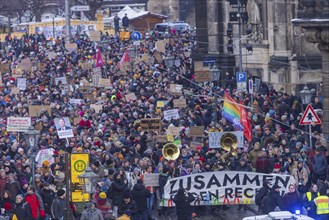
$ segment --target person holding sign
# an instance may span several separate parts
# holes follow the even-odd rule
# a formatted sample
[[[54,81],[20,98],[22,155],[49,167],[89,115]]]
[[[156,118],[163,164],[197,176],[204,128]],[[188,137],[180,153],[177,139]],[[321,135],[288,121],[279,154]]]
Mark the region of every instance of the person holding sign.
[[[189,193],[183,188],[179,188],[178,191],[173,200],[176,205],[176,213],[178,217],[178,219],[191,220],[192,220],[192,214],[193,212],[190,203],[194,201],[195,198],[194,197],[191,193]]]

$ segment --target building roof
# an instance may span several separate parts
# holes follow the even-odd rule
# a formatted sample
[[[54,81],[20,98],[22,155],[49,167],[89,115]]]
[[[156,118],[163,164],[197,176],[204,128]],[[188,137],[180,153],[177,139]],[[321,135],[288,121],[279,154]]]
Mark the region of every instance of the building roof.
[[[129,20],[133,20],[138,18],[143,17],[147,15],[151,15],[163,18],[167,18],[168,16],[163,15],[149,12],[150,11],[146,11],[136,12],[135,10],[128,6],[125,6],[122,10],[117,13],[118,17],[121,19],[127,14],[127,18],[128,16]],[[113,20],[114,18],[114,16],[113,16],[109,18],[109,20]]]

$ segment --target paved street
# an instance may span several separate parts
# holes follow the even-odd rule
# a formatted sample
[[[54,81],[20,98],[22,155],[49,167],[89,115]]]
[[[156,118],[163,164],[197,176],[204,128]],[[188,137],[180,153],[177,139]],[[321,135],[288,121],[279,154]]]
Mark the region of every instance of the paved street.
[[[257,215],[256,213],[258,207],[255,205],[249,205],[246,211],[243,208],[240,210],[237,210],[238,206],[230,206],[230,207],[227,211],[217,210],[213,211],[212,214],[207,214],[203,215],[198,218],[200,220],[212,220],[216,219],[221,220],[240,220],[245,217]],[[154,218],[156,219],[163,220],[177,220],[176,216],[174,214],[168,213],[167,215],[159,217]]]

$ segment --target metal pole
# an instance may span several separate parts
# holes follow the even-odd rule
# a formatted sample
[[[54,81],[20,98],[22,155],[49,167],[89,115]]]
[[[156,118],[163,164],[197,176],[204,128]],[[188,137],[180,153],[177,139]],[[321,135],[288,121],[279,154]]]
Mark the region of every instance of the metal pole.
[[[32,162],[32,185],[36,186],[35,185],[35,155],[32,154],[31,156]]]
[[[309,146],[311,150],[312,148],[312,137],[311,124],[309,124]]]
[[[66,189],[66,203],[65,220],[69,220],[73,219],[71,217],[70,198],[71,186],[70,184],[71,184],[70,168],[69,153],[65,153],[65,165],[66,177],[65,181]]]
[[[66,28],[66,36],[68,42],[71,38],[71,34],[70,19],[70,15],[69,0],[65,0],[65,12]]]
[[[241,19],[241,9],[240,0],[238,0],[238,38],[239,36],[238,40],[239,44],[238,43],[239,49],[239,72],[242,72],[242,53],[241,38],[242,34]]]
[[[53,23],[52,21],[53,29],[53,40],[55,40],[55,20],[54,22],[55,18],[53,16]]]
[[[215,110],[214,114],[215,124],[215,126],[218,121],[217,109],[218,103],[218,97],[216,93],[214,93],[215,97]]]

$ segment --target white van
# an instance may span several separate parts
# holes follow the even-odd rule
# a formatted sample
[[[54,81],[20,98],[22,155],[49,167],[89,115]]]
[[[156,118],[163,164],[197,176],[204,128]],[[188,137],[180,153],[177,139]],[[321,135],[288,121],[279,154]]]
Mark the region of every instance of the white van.
[[[243,218],[243,220],[315,220],[312,218],[304,215],[298,214],[292,214],[291,212],[287,211],[280,211],[276,212],[271,212],[267,215],[262,215],[247,217]]]
[[[161,34],[163,34],[170,29],[169,28],[173,28],[179,33],[190,29],[190,25],[186,23],[182,22],[167,22],[165,23],[159,23],[155,24],[154,31],[156,31]]]

